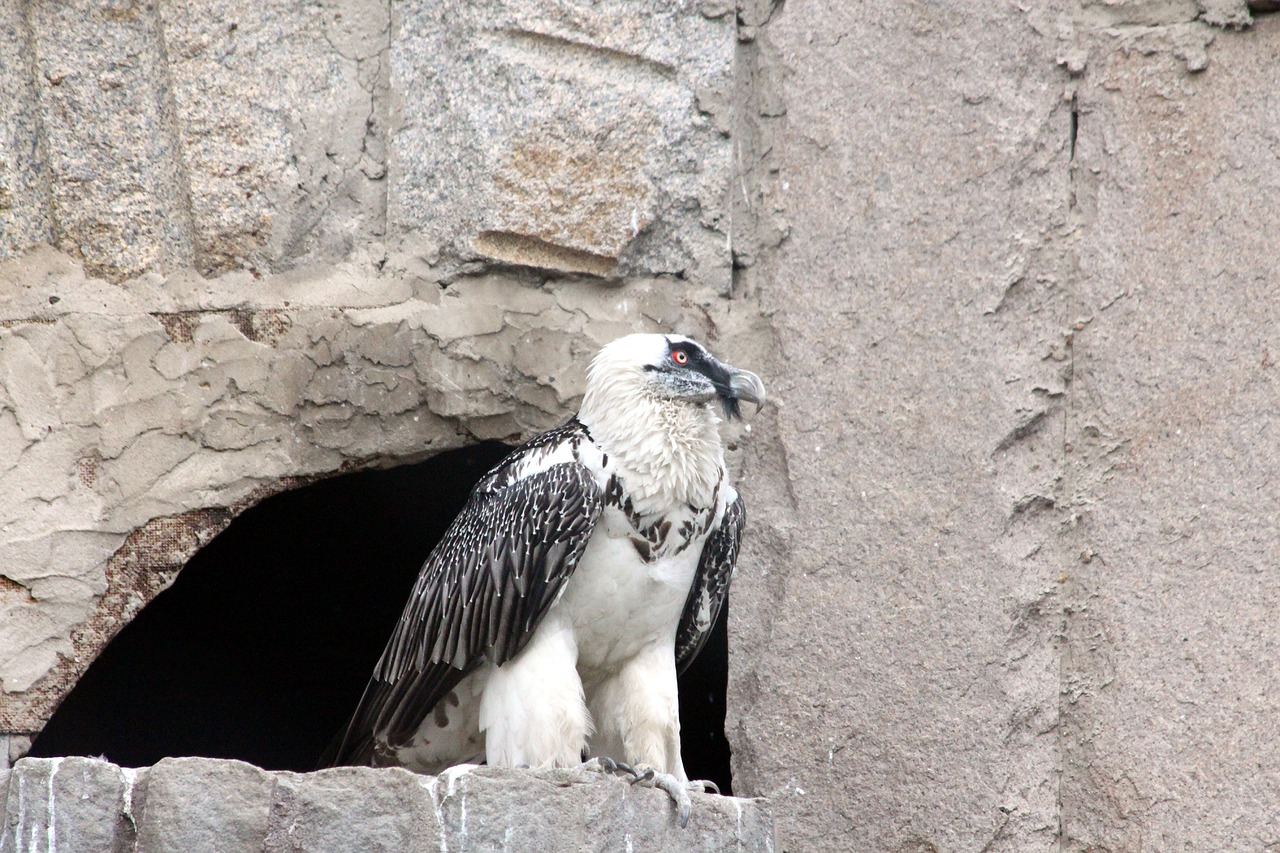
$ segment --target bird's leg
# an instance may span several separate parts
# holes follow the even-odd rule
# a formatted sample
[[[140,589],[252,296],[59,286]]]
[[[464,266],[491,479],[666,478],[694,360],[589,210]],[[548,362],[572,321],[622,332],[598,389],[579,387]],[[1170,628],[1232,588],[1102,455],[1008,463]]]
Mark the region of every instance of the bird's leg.
[[[609,763],[615,771],[630,772],[633,784],[642,784],[664,790],[677,806],[681,826],[687,825],[692,807],[690,792],[703,793],[710,789],[717,790],[713,782],[688,782],[681,759],[677,676],[671,646],[656,643],[644,649],[603,682],[592,685],[590,707],[596,730],[592,740],[592,750],[597,753],[625,755],[631,763],[630,768],[615,760]]]

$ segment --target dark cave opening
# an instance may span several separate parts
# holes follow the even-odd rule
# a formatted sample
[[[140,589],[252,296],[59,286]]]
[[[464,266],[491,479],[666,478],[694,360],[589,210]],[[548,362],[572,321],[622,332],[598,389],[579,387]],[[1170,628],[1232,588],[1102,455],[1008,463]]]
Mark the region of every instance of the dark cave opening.
[[[173,585],[142,610],[101,653],[64,700],[33,745],[31,756],[94,755],[124,766],[147,766],[166,756],[198,756],[241,759],[271,770],[309,771],[351,713],[401,611],[422,562],[462,506],[473,484],[510,449],[491,441],[440,455],[413,465],[341,475],[268,498],[243,513],[186,564]],[[689,777],[714,780],[726,794],[730,791],[730,751],[724,733],[727,654],[726,607],[704,650],[680,679],[682,747]]]

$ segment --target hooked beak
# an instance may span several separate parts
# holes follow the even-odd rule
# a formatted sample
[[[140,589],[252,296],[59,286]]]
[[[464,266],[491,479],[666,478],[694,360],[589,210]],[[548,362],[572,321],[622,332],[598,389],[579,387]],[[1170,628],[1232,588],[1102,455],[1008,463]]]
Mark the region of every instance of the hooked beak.
[[[757,412],[762,409],[766,398],[766,391],[763,383],[756,374],[743,370],[736,370],[732,372],[729,385],[737,399],[755,403]]]
[[[757,413],[762,408],[766,398],[765,386],[758,376],[746,370],[740,370],[724,365],[725,369],[728,374],[727,393],[722,393],[722,401],[726,415],[730,418],[741,418],[739,403],[743,401],[755,403]]]

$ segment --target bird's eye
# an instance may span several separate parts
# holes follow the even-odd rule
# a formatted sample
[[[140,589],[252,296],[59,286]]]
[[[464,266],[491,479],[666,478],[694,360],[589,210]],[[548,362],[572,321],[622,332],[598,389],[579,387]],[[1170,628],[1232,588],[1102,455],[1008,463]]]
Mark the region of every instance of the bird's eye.
[[[682,350],[675,350],[672,354],[672,360],[679,365],[686,365],[689,359],[688,354]]]

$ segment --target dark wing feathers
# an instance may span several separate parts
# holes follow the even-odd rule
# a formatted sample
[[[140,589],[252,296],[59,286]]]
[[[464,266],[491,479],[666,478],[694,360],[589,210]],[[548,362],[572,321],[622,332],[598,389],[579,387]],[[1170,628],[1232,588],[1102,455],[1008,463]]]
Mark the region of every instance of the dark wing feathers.
[[[745,504],[739,495],[736,500],[727,507],[719,527],[712,531],[705,542],[694,581],[684,607],[677,632],[676,657],[678,672],[683,672],[702,649],[726,600],[734,566],[738,555],[741,535],[745,522]]]
[[[486,657],[501,665],[522,649],[576,567],[603,506],[602,492],[588,471],[575,461],[555,464],[538,473],[517,478],[519,461],[551,451],[558,441],[578,442],[586,437],[584,428],[574,422],[537,438],[503,460],[475,487],[465,506],[426,561],[407,604],[330,764],[373,763],[380,746],[398,747],[408,742],[432,708]]]

